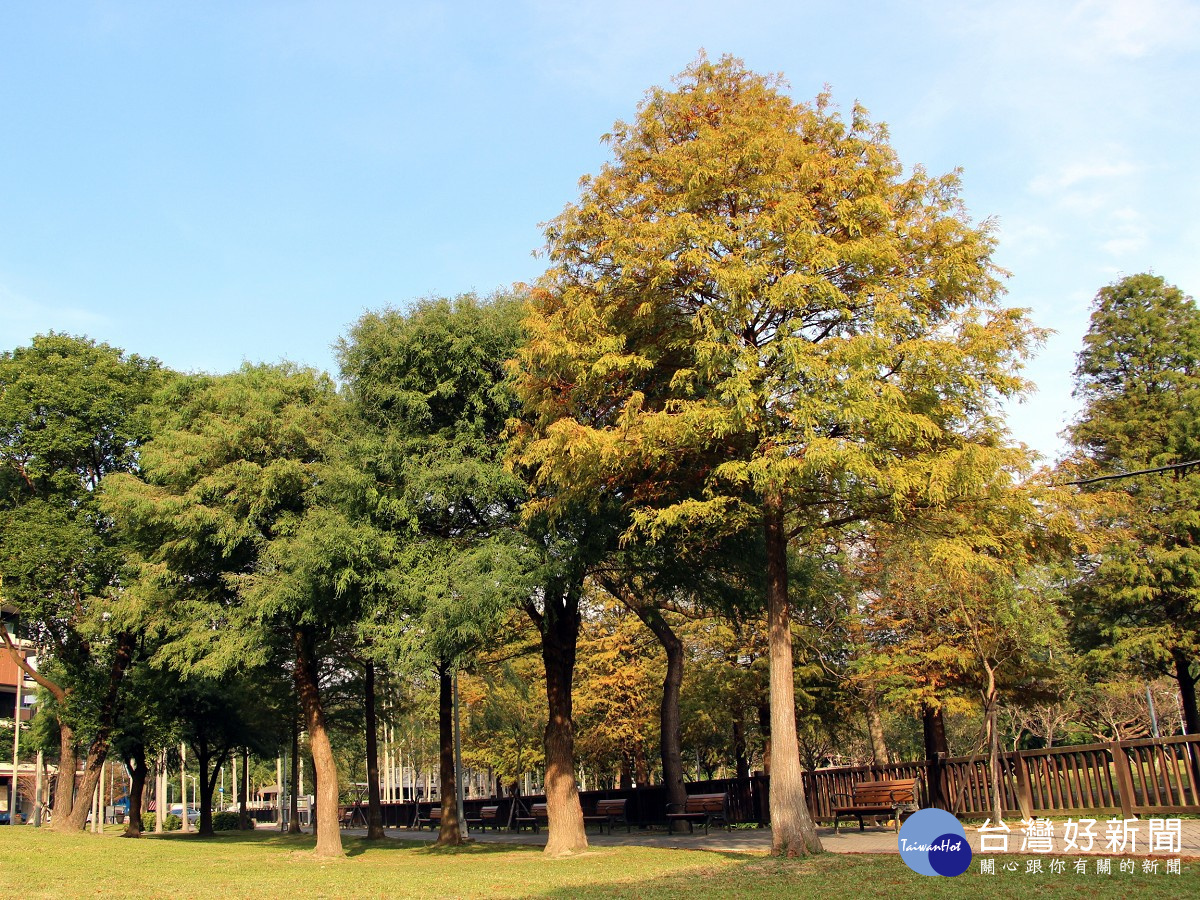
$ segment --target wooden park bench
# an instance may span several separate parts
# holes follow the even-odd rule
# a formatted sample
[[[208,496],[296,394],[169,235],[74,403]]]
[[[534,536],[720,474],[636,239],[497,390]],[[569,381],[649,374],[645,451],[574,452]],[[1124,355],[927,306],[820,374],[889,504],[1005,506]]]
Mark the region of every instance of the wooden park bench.
[[[477,819],[467,818],[468,826],[476,826],[483,830],[489,827],[499,830],[502,824],[499,819],[499,805],[488,805],[481,808],[479,817]]]
[[[547,803],[537,803],[530,806],[530,815],[526,816],[517,815],[514,819],[514,826],[519,830],[524,827],[531,827],[535,833],[538,833],[539,826],[543,824],[548,825]]]
[[[417,816],[415,824],[417,828],[428,826],[432,829],[440,828],[442,815],[442,810],[440,804],[432,806],[426,816],[421,816],[419,804],[417,808]]]
[[[838,833],[840,816],[856,816],[861,830],[865,829],[864,816],[888,815],[895,821],[895,830],[899,831],[901,814],[915,812],[918,807],[916,799],[916,778],[865,782],[853,785],[851,794],[838,793],[833,796],[849,799],[849,803],[834,807],[835,819],[835,833]]]
[[[584,815],[585,828],[588,824],[598,824],[602,834],[606,824],[611,835],[613,824],[625,824],[628,833],[631,828],[626,816],[626,809],[627,799],[613,799],[599,800],[596,805],[596,811],[594,815]]]
[[[693,831],[696,824],[703,824],[707,836],[710,823],[718,823],[723,825],[729,830],[727,793],[714,793],[712,794],[690,794],[682,808],[677,804],[669,804],[666,816],[669,823],[686,820]]]

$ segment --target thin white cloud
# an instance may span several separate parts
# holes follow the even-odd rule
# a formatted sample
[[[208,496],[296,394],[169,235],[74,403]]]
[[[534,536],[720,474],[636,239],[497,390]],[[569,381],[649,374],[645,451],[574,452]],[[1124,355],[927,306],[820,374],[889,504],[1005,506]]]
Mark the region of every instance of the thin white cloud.
[[[102,314],[76,307],[56,305],[35,301],[0,284],[0,349],[8,350],[27,342],[36,334],[53,330],[78,334],[95,330],[110,323],[110,319]]]
[[[1077,39],[1069,47],[1074,56],[1095,61],[1120,57],[1139,59],[1154,53],[1184,48],[1200,34],[1200,8],[1185,0],[1085,0],[1071,9],[1063,24],[1075,32]],[[1047,8],[1053,8],[1053,4],[1046,4]]]
[[[1101,244],[1103,250],[1112,256],[1123,257],[1143,252],[1149,245],[1149,230],[1144,217],[1139,211],[1131,208],[1123,208],[1112,211],[1103,228],[1112,236]]]
[[[1002,221],[999,228],[1000,249],[1007,255],[1021,256],[1039,254],[1050,250],[1059,243],[1061,236],[1044,223],[1023,218],[1015,220]]]
[[[1040,0],[1015,0],[1002,4],[985,0],[955,1],[937,5],[941,21],[961,35],[976,38],[1003,50],[1006,57],[1019,56],[1053,58],[1078,64],[1102,65],[1115,59],[1141,59],[1153,54],[1187,50],[1200,36],[1200,7],[1188,0],[1083,0],[1071,5]]]
[[[1041,194],[1051,193],[1073,187],[1085,182],[1109,182],[1126,178],[1140,172],[1143,167],[1126,160],[1114,159],[1093,159],[1068,162],[1060,167],[1054,172],[1037,176],[1030,185],[1031,191]]]

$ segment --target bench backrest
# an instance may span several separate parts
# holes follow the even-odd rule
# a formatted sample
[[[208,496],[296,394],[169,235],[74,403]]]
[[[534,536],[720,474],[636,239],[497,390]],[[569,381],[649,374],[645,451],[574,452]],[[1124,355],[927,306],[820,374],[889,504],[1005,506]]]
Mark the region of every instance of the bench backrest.
[[[864,804],[885,804],[893,802],[915,802],[915,789],[917,778],[885,781],[863,782],[853,785],[853,795],[855,803]]]
[[[689,813],[712,812],[724,812],[726,805],[726,796],[723,792],[719,794],[694,794],[688,796],[684,810]]]
[[[531,805],[531,816],[538,818],[547,818],[548,816],[546,803],[540,803]]]
[[[432,820],[440,820],[442,816],[442,808],[439,804],[439,806],[435,806],[430,808],[429,818]]]
[[[597,801],[596,810],[597,815],[606,816],[624,816],[627,799],[608,799]]]
[[[481,819],[493,819],[498,817],[499,805],[493,805],[491,806],[483,806],[481,809]]]

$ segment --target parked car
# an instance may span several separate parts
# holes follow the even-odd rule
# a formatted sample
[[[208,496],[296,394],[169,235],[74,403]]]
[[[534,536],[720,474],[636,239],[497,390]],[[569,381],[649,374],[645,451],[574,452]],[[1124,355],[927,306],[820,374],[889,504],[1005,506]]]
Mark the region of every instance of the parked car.
[[[11,817],[9,811],[0,812],[0,825],[7,825],[11,824]],[[25,814],[19,814],[19,824],[24,824],[26,820]]]
[[[197,824],[200,818],[200,813],[199,808],[188,806],[188,820],[189,824]],[[174,804],[168,808],[168,815],[174,815],[182,820],[182,804]]]

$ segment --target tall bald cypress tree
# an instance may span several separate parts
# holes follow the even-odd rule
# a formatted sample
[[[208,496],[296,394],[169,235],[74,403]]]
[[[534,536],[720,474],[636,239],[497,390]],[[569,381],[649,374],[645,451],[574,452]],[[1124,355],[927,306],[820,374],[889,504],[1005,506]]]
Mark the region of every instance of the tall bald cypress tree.
[[[822,849],[806,808],[796,732],[787,550],[868,515],[894,515],[908,506],[945,504],[970,493],[999,460],[996,399],[1025,388],[1016,368],[1038,335],[1021,311],[1003,308],[988,228],[971,224],[958,198],[958,178],[905,172],[880,127],[857,106],[846,121],[823,95],[810,104],[791,101],[780,78],[758,76],[730,57],[713,62],[703,57],[677,77],[675,89],[651,89],[631,123],[617,122],[608,138],[614,156],[547,229],[550,268],[534,297],[517,385],[529,413],[519,452],[542,490],[538,507],[552,516],[572,503],[616,502],[632,519],[626,540],[657,539],[676,531],[757,529],[766,545],[770,657],[771,815],[775,852],[793,856]]]
[[[1120,659],[1173,676],[1178,682],[1187,732],[1200,733],[1195,670],[1200,652],[1200,469],[1179,469],[1089,485],[1095,550],[1082,558],[1084,577],[1077,592],[1076,631],[1085,644],[1105,648]],[[1082,414],[1068,432],[1085,475],[1109,475],[1167,466],[1200,459],[1200,313],[1193,299],[1159,276],[1145,273],[1124,278],[1099,290],[1076,370],[1076,394],[1083,402]]]

